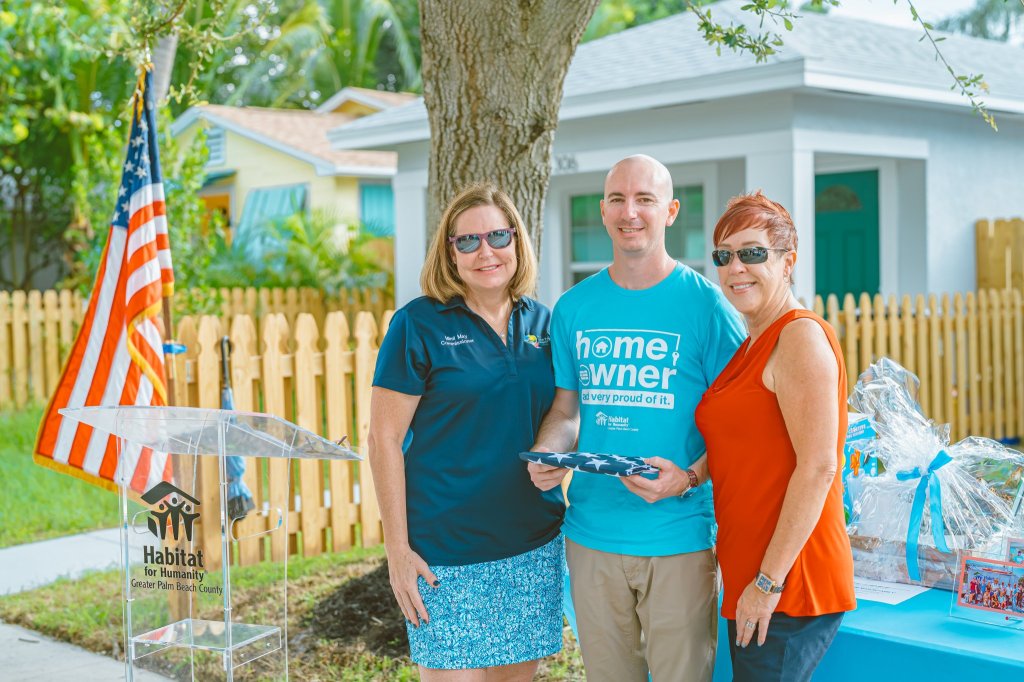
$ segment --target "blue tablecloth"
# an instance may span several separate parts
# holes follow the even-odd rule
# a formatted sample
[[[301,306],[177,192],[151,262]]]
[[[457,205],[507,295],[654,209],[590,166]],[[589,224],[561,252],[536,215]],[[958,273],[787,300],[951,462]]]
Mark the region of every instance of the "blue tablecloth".
[[[847,613],[837,636],[814,676],[814,682],[907,682],[924,679],[928,682],[982,680],[1009,680],[1024,679],[1024,631],[980,623],[949,616],[952,593],[933,588],[896,606],[860,599],[857,610]],[[715,682],[726,682],[732,679],[726,620],[720,618],[718,652],[714,676]],[[576,625],[566,573],[565,590],[566,615],[575,634]]]
[[[1001,680],[1024,679],[1024,631],[950,617],[951,592],[933,589],[897,605],[889,605],[863,600],[859,601],[858,609],[846,615],[837,636],[814,676],[815,682],[876,682],[924,680],[935,682],[945,680]],[[720,619],[718,659],[714,679],[724,681],[732,679],[725,620]]]

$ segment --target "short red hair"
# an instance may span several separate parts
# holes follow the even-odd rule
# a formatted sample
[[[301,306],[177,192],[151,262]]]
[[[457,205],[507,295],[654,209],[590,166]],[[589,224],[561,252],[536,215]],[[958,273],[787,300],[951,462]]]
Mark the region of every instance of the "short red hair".
[[[714,230],[713,241],[716,246],[735,233],[751,228],[767,231],[769,244],[774,248],[781,248],[793,251],[797,249],[797,233],[790,214],[782,205],[767,198],[760,189],[755,192],[735,196],[728,203],[725,211],[719,219]]]

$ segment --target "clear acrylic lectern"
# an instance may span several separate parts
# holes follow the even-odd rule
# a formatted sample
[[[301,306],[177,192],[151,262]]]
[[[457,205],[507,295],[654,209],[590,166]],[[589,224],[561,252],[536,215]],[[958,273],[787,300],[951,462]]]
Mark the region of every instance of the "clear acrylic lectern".
[[[116,480],[120,493],[126,675],[130,682],[143,667],[180,680],[235,679],[287,679],[287,561],[288,527],[295,475],[290,466],[281,466],[281,459],[360,459],[354,451],[272,415],[202,408],[117,406],[63,409],[61,415],[117,437],[118,449]],[[260,558],[269,552],[271,538],[284,550],[281,562],[264,562],[233,601],[230,556],[242,543],[259,543]],[[228,509],[228,457],[242,457],[260,504],[240,519],[231,518]]]

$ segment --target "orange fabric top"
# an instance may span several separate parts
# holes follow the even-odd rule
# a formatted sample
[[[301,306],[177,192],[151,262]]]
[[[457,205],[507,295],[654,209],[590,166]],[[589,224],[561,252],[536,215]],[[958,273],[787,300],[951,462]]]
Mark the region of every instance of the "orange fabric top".
[[[696,411],[696,422],[706,441],[718,530],[717,551],[724,582],[723,617],[735,619],[737,602],[743,590],[756,576],[778,522],[786,492],[796,464],[796,456],[775,394],[762,383],[762,374],[784,326],[797,318],[812,318],[822,326],[835,354],[839,370],[837,393],[840,407],[839,428],[836,438],[837,470],[842,470],[842,452],[847,426],[845,365],[839,343],[831,326],[809,310],[792,310],[779,317],[752,345],[749,336],[704,396]],[[813,616],[856,609],[852,555],[844,519],[841,476],[837,474],[828,492],[821,516],[789,573],[776,611],[792,616]]]

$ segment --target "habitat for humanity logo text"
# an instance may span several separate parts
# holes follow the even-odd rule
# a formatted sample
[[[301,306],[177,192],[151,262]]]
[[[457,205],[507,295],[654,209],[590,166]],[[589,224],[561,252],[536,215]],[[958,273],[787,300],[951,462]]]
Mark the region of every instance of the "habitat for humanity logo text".
[[[635,428],[630,428],[629,423],[629,417],[615,416],[608,415],[600,411],[595,415],[595,422],[597,426],[604,427],[611,431],[639,431]]]
[[[577,331],[575,347],[579,377],[582,404],[674,409],[674,393],[671,388],[673,379],[678,373],[676,366],[679,358],[680,334],[651,330],[595,329]],[[608,425],[612,417],[605,415],[605,423],[600,425]]]
[[[144,579],[132,578],[130,586],[139,588],[222,594],[221,586],[202,584],[206,575],[203,550],[189,551],[180,547],[148,545],[143,547]],[[199,517],[199,500],[168,482],[160,482],[142,496],[142,500],[151,506],[147,523],[150,533],[161,541],[184,539],[191,542],[195,523]]]

